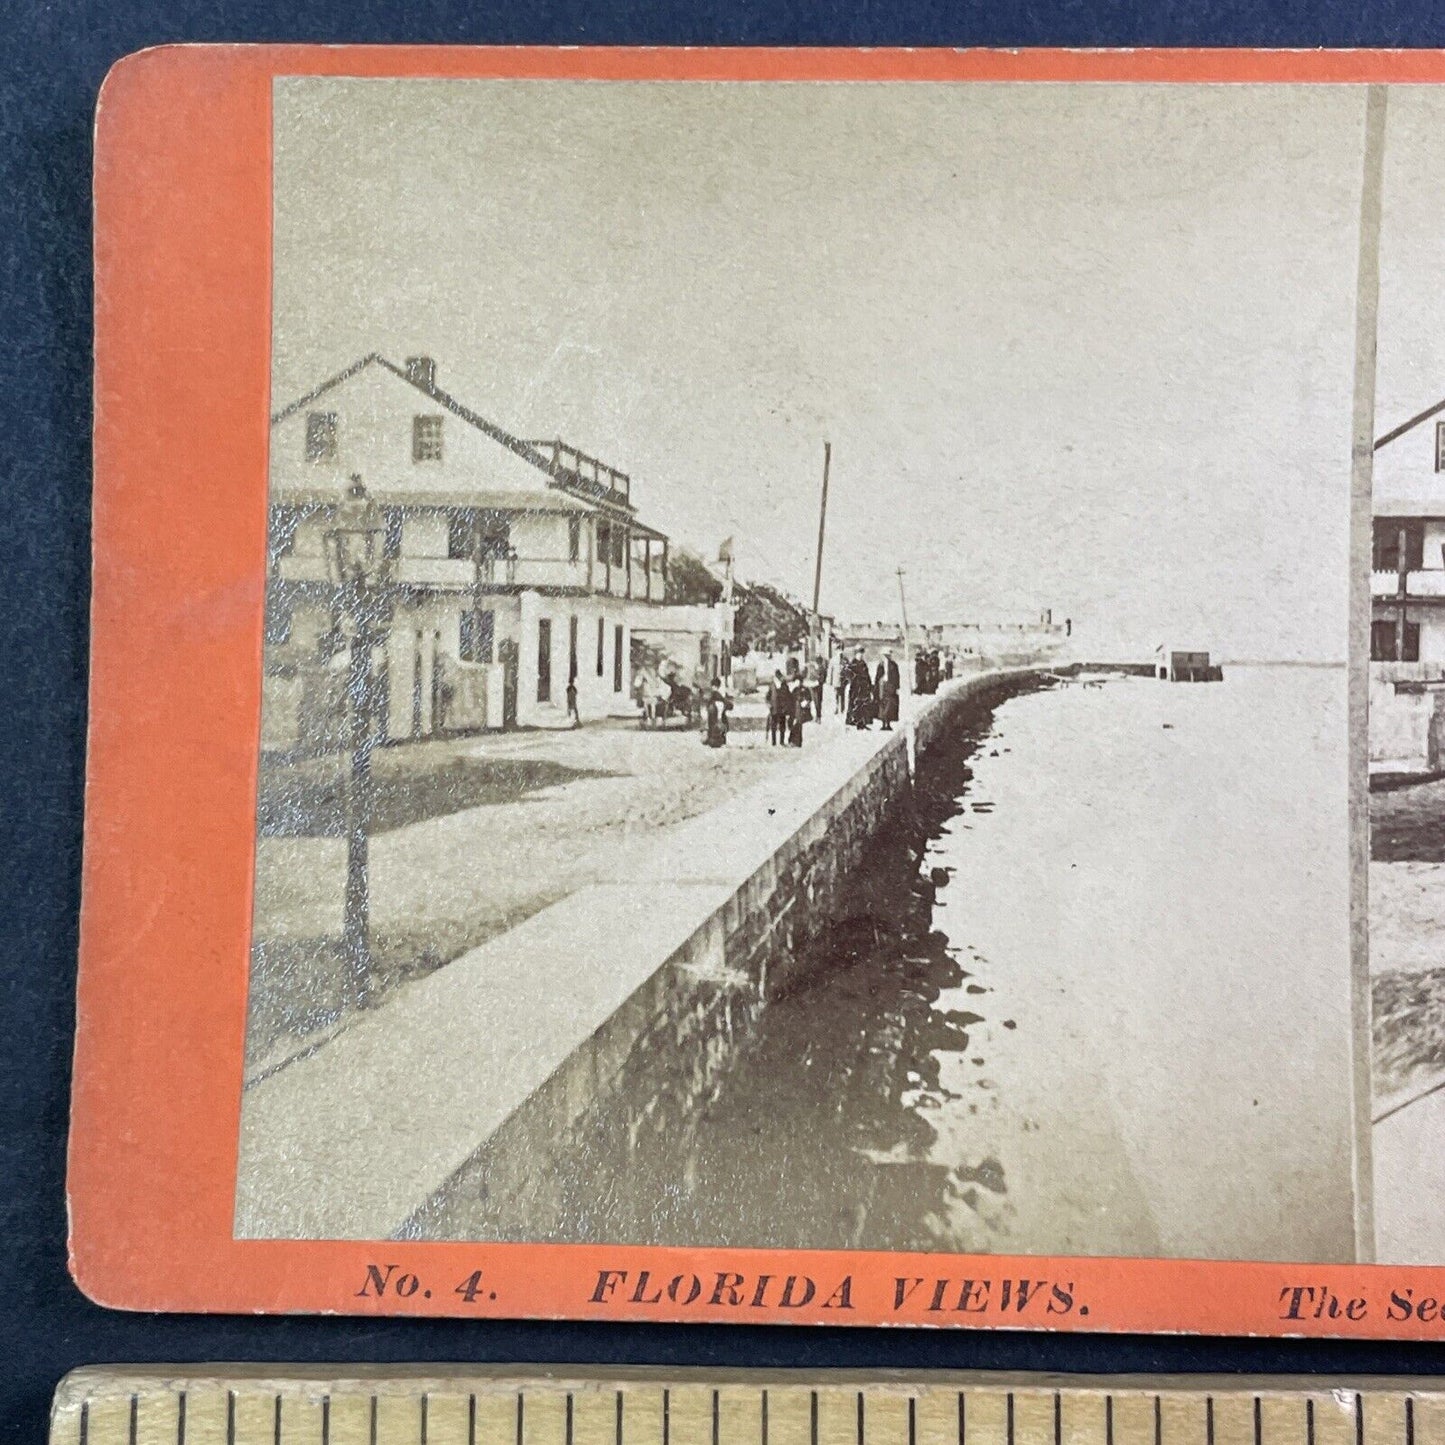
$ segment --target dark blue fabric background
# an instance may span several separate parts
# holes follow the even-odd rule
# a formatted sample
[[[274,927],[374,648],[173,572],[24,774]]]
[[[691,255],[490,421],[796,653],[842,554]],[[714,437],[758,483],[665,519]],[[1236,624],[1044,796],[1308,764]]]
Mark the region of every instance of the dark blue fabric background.
[[[1073,0],[855,0],[851,5],[820,0],[592,0],[294,3],[258,0],[3,0],[0,6],[0,439],[4,495],[0,502],[0,811],[0,1434],[6,1440],[40,1442],[50,1393],[64,1370],[90,1362],[260,1360],[358,1361],[536,1361],[1095,1370],[1445,1371],[1445,1348],[950,1332],[154,1317],[108,1313],[85,1302],[65,1274],[63,1174],[72,1026],[83,775],[89,538],[91,120],[97,88],[110,64],[126,52],[164,41],[233,41],[787,44],[1445,46],[1445,14],[1434,0],[1395,0],[1377,5],[1280,0],[1147,0],[1104,6]]]

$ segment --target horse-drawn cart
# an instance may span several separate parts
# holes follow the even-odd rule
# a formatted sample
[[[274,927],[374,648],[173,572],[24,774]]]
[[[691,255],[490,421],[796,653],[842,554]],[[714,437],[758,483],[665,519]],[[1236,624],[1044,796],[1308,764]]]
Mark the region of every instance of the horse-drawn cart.
[[[661,679],[655,685],[642,687],[639,699],[641,710],[639,725],[645,729],[666,729],[681,720],[682,726],[691,727],[696,720],[699,698],[694,689],[678,682]]]

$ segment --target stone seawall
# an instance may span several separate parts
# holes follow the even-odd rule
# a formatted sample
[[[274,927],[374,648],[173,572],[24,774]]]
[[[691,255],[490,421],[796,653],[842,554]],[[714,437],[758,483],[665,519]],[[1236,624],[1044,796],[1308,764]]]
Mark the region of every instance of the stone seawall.
[[[796,797],[776,797],[740,881],[638,988],[405,1224],[399,1233],[422,1238],[548,1239],[586,1237],[590,1194],[586,1177],[588,1156],[633,1149],[648,1135],[663,1135],[685,1153],[691,1131],[730,1067],[747,1052],[760,1010],[825,964],[816,943],[843,914],[848,883],[870,844],[906,796],[917,768],[964,720],[992,707],[1037,674],[1038,669],[1015,669],[956,680],[920,704],[911,719],[891,735],[862,734],[870,749],[843,777],[825,777]],[[750,796],[696,821],[657,866],[675,883],[718,884],[717,848],[760,801]],[[689,878],[688,855],[701,865],[702,875]]]

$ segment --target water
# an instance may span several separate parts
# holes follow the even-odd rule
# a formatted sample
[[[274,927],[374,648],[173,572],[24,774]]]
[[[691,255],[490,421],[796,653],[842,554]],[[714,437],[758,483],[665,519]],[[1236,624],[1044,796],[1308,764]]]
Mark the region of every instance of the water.
[[[1141,678],[1068,683],[1011,697],[943,750],[903,816],[876,842],[809,986],[766,1011],[758,1046],[735,1067],[715,1101],[684,1130],[633,1151],[625,1164],[592,1150],[569,1215],[588,1237],[672,1243],[1328,1260],[1354,1257],[1345,702],[1344,669],[1231,668],[1223,685],[1172,685]]]

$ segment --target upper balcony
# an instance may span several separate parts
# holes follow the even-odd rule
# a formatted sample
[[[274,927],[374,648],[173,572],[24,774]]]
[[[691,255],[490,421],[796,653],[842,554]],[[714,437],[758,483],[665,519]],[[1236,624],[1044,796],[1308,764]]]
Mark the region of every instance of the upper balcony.
[[[629,571],[625,565],[608,568],[603,560],[515,556],[490,556],[479,559],[420,556],[406,556],[393,560],[390,581],[393,585],[442,591],[463,592],[492,589],[509,591],[529,588],[587,593],[661,602],[665,595],[665,565],[660,554],[652,555],[649,567],[639,556]],[[316,554],[290,554],[279,559],[276,576],[287,582],[325,584],[331,581],[326,559]]]
[[[1404,596],[1408,599],[1445,599],[1445,567],[1413,569],[1403,574],[1405,586]],[[1389,599],[1400,595],[1400,585],[1402,574],[1394,570],[1376,570],[1371,573],[1371,597],[1379,599]]]
[[[397,585],[448,590],[464,590],[476,586],[477,568],[471,560],[424,556],[398,558],[391,563],[390,582]],[[293,553],[282,557],[277,564],[277,574],[283,581],[304,583],[328,583],[332,581],[327,561],[323,555]]]

